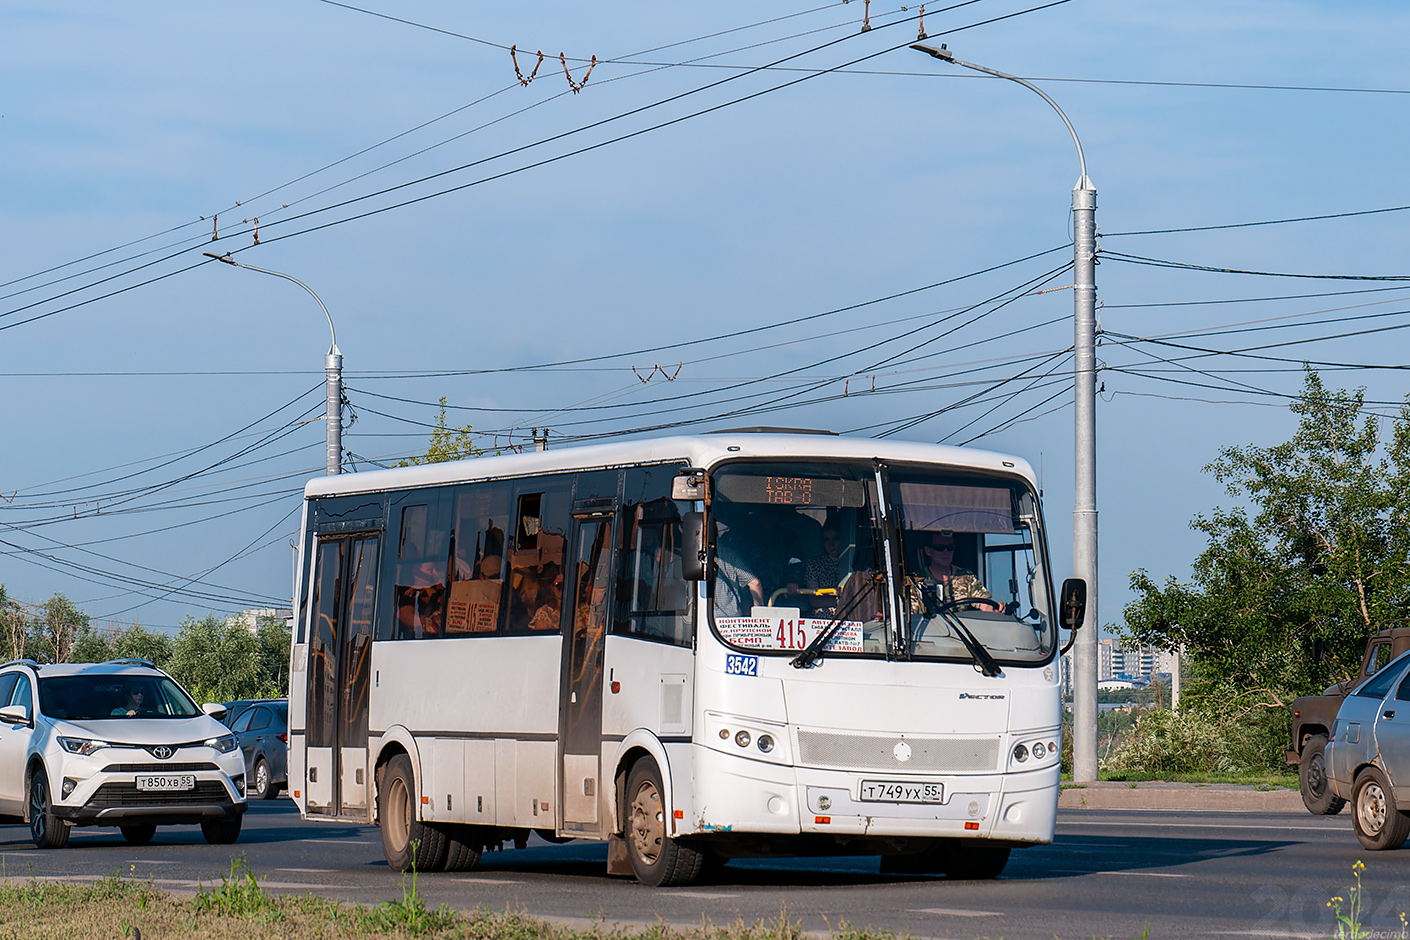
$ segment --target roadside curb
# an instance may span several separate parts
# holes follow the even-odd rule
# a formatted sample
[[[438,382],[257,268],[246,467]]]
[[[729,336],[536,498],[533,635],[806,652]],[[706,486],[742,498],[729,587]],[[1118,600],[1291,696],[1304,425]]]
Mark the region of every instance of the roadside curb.
[[[1259,789],[1248,785],[1176,783],[1154,781],[1131,783],[1116,781],[1102,781],[1081,785],[1063,784],[1058,803],[1060,809],[1110,810],[1114,809],[1235,812],[1275,812],[1306,813],[1299,791],[1290,789]]]

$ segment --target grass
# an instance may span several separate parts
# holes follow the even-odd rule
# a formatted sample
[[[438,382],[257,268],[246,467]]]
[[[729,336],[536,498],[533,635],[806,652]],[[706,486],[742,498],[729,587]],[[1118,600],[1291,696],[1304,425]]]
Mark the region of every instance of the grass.
[[[1196,774],[1176,773],[1146,774],[1104,770],[1099,773],[1099,779],[1124,782],[1164,781],[1169,782],[1235,784],[1248,785],[1263,789],[1298,788],[1298,778],[1295,770],[1289,773],[1250,772],[1225,774],[1209,773]]]
[[[1287,773],[1257,772],[1222,774],[1199,773],[1173,773],[1145,774],[1123,771],[1100,770],[1098,776],[1101,781],[1127,782],[1174,782],[1198,784],[1235,784],[1253,786],[1256,790],[1298,789],[1298,777],[1295,767]],[[1060,785],[1063,789],[1080,788],[1086,785],[1073,783],[1071,773],[1063,772]]]
[[[370,907],[343,904],[310,895],[275,896],[264,891],[241,858],[218,886],[202,887],[194,898],[177,898],[157,890],[150,884],[116,876],[84,885],[46,881],[0,884],[0,940],[91,940],[181,938],[185,940],[224,940],[235,937],[259,940],[357,940],[374,937],[438,940],[805,940],[803,924],[783,909],[776,920],[679,928],[660,922],[632,930],[595,923],[585,930],[534,918],[522,912],[476,909],[466,913],[444,907],[428,910],[413,879],[403,881],[403,899]],[[911,935],[841,924],[829,925],[828,940],[911,940]]]

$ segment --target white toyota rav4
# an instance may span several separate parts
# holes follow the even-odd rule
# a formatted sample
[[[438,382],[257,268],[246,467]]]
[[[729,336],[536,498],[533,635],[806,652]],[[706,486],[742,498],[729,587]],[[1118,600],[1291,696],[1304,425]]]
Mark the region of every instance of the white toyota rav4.
[[[117,826],[130,844],[147,844],[159,825],[200,824],[206,841],[224,845],[237,840],[246,806],[244,759],[230,731],[215,718],[224,708],[214,703],[199,707],[176,681],[148,661],[118,660],[93,664],[42,664],[24,659],[0,665],[0,814],[29,821],[33,842],[41,848],[60,848],[67,843],[71,826]]]

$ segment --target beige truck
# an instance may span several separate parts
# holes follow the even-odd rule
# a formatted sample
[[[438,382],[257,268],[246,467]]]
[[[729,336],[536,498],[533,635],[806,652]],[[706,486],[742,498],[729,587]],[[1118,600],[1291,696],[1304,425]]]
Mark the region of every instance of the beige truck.
[[[1328,786],[1325,752],[1333,722],[1346,695],[1361,682],[1381,669],[1393,659],[1410,648],[1410,626],[1377,631],[1368,641],[1359,675],[1327,688],[1322,695],[1300,697],[1292,703],[1292,745],[1286,752],[1287,762],[1299,766],[1299,787],[1304,806],[1315,815],[1335,815],[1345,807],[1345,800],[1335,795]]]

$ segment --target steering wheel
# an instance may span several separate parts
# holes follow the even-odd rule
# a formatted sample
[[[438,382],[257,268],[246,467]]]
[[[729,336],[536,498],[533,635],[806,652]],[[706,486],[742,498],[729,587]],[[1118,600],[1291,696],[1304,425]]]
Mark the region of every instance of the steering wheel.
[[[980,609],[992,612],[1003,613],[1007,612],[1007,605],[990,598],[968,597],[940,603],[938,611],[951,610],[958,610],[964,608]]]

